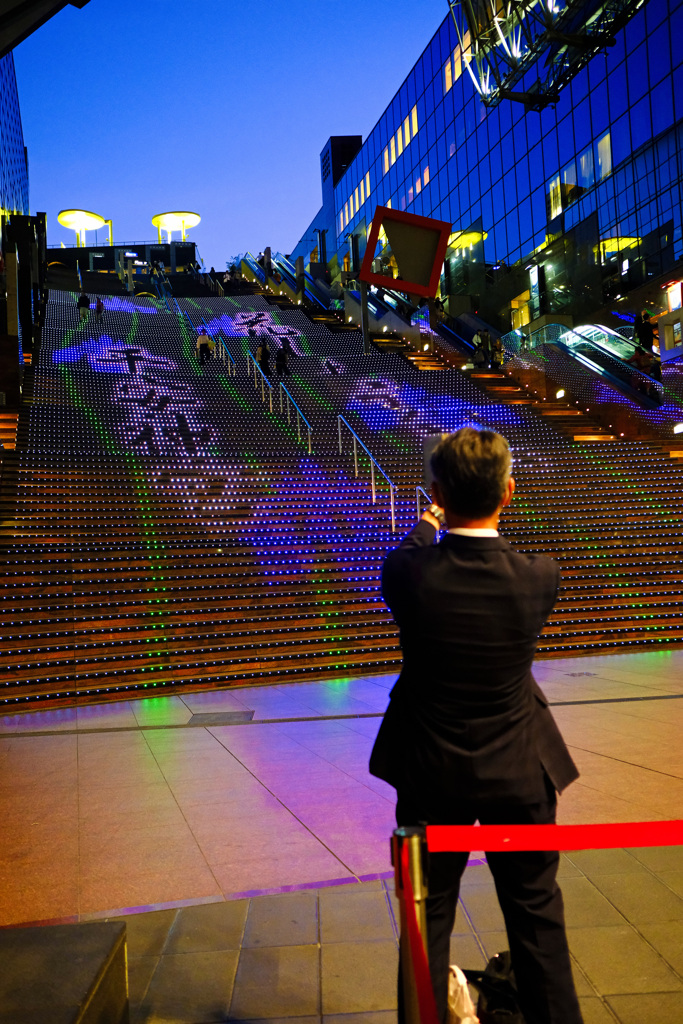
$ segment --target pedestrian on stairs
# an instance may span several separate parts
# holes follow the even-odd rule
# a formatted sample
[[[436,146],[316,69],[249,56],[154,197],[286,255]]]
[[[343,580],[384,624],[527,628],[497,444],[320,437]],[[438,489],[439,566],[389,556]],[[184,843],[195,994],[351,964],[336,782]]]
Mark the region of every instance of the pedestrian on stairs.
[[[82,291],[76,303],[80,314],[81,323],[88,320],[90,308],[90,301],[88,295],[83,291]]]
[[[264,375],[267,377],[270,372],[269,359],[270,361],[270,353],[267,341],[265,338],[260,340],[257,350],[257,354],[256,356],[258,364]]]
[[[286,376],[290,374],[288,363],[289,348],[286,348],[284,344],[277,350],[275,361],[275,370],[278,377]]]
[[[102,299],[99,295],[96,301],[95,311],[96,315],[96,323],[101,325],[103,321],[104,305]]]
[[[491,368],[495,370],[501,370],[504,363],[505,353],[504,346],[500,337],[493,342],[491,357]]]
[[[200,365],[205,365],[205,363],[209,361],[211,355],[210,348],[210,340],[205,328],[206,327],[200,327],[198,333],[196,345]]]

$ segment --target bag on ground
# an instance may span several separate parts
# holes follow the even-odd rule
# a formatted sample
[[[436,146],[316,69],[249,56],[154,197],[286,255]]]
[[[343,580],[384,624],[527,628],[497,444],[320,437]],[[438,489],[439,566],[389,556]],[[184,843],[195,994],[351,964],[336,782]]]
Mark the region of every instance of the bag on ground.
[[[448,1009],[447,1024],[479,1024],[479,1020],[476,1014],[469,991],[466,977],[462,970],[456,965],[451,965],[449,969],[448,990]]]

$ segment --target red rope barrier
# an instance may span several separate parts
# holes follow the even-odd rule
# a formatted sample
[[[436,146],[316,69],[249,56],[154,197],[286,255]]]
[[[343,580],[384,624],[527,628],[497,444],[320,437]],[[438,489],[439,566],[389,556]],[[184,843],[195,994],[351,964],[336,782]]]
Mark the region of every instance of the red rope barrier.
[[[430,852],[468,852],[472,850],[482,850],[495,852],[518,851],[604,849],[683,845],[683,820],[577,825],[483,825],[467,826],[445,825],[428,825],[426,829],[427,844]]]
[[[417,920],[413,887],[409,869],[409,850],[406,842],[401,847],[401,872],[409,943],[419,1006],[420,1024],[439,1024],[428,961]]]

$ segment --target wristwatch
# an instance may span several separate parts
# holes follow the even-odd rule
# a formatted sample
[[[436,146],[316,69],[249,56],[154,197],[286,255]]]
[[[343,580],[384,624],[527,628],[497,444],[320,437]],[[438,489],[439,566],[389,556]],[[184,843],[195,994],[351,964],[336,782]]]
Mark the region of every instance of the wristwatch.
[[[443,510],[436,504],[432,503],[423,511],[429,512],[433,517],[437,519],[443,528],[447,527],[446,519]]]

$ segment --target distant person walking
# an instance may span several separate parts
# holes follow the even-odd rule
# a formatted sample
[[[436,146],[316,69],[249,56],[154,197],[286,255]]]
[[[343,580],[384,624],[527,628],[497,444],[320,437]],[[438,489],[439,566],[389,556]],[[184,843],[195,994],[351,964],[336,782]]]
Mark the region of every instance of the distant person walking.
[[[262,339],[259,343],[256,356],[258,364],[263,373],[266,377],[269,376],[270,370],[270,353],[267,341],[266,339]]]
[[[101,325],[103,321],[104,305],[101,297],[98,296],[96,302],[95,309],[96,323]]]
[[[88,295],[83,291],[82,291],[76,303],[80,314],[80,319],[82,323],[88,320],[90,309],[90,301]]]
[[[492,346],[491,359],[491,368],[495,370],[499,370],[503,367],[505,355],[505,351],[503,343],[501,339],[497,338]]]
[[[654,327],[650,320],[650,315],[647,311],[640,316],[636,317],[635,326],[635,332],[639,345],[644,349],[651,352],[653,347],[654,337]]]
[[[290,372],[288,362],[289,349],[284,346],[284,345],[277,350],[275,361],[275,370],[278,377],[286,376],[290,375]]]
[[[196,344],[197,351],[200,365],[205,365],[209,360],[211,355],[210,346],[210,339],[204,327],[200,327],[198,333]]]

